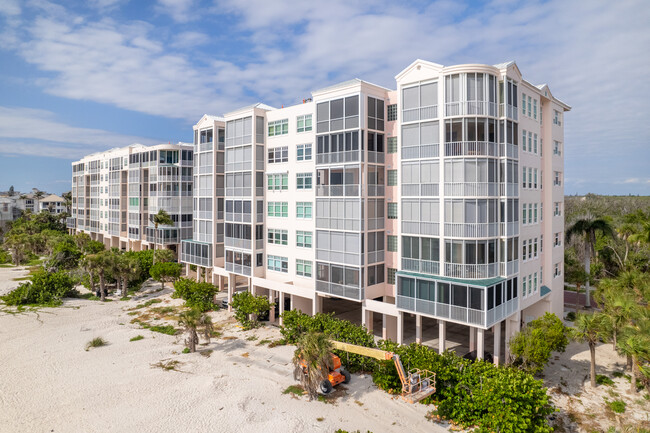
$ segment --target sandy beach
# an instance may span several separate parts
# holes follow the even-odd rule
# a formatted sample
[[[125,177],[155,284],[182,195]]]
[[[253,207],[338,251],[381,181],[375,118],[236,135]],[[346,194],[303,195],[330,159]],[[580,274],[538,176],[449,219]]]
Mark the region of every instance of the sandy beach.
[[[150,331],[130,322],[134,316],[128,314],[132,308],[148,299],[162,299],[154,307],[180,305],[182,301],[169,298],[171,288],[134,300],[102,303],[88,300],[67,300],[62,307],[15,314],[0,313],[0,390],[0,431],[9,433],[26,432],[156,432],[333,432],[339,429],[378,432],[419,432],[446,431],[442,427],[424,419],[429,408],[422,405],[410,405],[377,389],[369,376],[354,375],[350,384],[338,387],[333,404],[282,393],[286,388],[294,384],[291,362],[293,346],[268,347],[259,341],[281,338],[278,329],[270,326],[243,333],[227,311],[211,313],[222,334],[209,344],[199,346],[199,353],[182,354],[184,336],[170,336]],[[18,285],[8,277],[15,278],[19,271],[11,269],[0,269],[3,292]],[[96,337],[103,337],[109,345],[85,351],[86,343]],[[153,365],[178,360],[177,371],[168,371]],[[137,335],[145,336],[143,340],[130,342]]]

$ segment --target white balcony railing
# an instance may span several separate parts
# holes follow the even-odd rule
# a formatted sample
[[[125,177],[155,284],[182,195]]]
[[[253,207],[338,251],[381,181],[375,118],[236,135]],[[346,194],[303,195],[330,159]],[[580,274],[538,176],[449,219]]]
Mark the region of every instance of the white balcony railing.
[[[433,261],[423,260],[408,258],[402,258],[402,269],[406,271],[411,271],[421,273],[436,275],[440,275],[440,263],[437,261]]]
[[[450,182],[444,184],[445,188],[445,195],[450,196],[461,196],[459,197],[468,196],[497,196],[499,188],[497,183],[489,182]]]
[[[437,105],[428,106],[410,109],[402,110],[402,119],[403,123],[423,120],[434,119],[438,117],[437,109]]]
[[[495,157],[498,156],[498,147],[496,143],[485,141],[460,141],[456,142],[449,142],[445,143],[445,156],[491,156]]]
[[[351,184],[347,185],[318,185],[316,188],[316,196],[331,196],[335,197],[340,196],[359,196],[360,189],[361,189],[359,184]]]
[[[445,236],[451,237],[472,238],[494,237],[498,236],[499,223],[445,223]]]
[[[445,263],[445,276],[454,278],[475,279],[481,279],[492,278],[498,276],[499,267],[498,263],[484,264],[467,264]]]

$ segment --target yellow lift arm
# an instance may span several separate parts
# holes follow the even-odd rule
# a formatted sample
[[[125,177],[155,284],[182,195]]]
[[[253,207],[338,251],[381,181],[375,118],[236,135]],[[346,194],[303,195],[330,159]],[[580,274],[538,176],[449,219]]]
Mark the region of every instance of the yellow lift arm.
[[[414,403],[418,402],[434,393],[436,390],[435,374],[427,370],[414,369],[409,372],[406,372],[398,355],[392,352],[331,340],[334,349],[369,357],[380,360],[393,360],[402,385],[402,398],[409,403]]]

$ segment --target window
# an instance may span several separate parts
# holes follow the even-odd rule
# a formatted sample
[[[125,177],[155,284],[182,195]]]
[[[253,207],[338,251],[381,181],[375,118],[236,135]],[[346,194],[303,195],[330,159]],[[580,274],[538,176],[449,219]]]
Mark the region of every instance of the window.
[[[554,141],[554,147],[553,154],[558,156],[561,155],[561,146],[559,141]]]
[[[560,126],[561,126],[561,113],[556,110],[554,110],[554,115],[553,124]]]
[[[526,113],[526,96],[523,92],[522,94],[522,115],[525,115]]]
[[[397,104],[392,104],[387,106],[387,120],[390,121],[396,121],[397,119]]]
[[[387,235],[387,248],[389,252],[397,252],[398,248],[398,237],[394,235]]]
[[[561,263],[556,263],[554,266],[554,277],[557,277],[561,275]]]
[[[529,203],[528,206],[528,224],[532,224],[533,222],[533,218],[532,203]]]
[[[527,204],[523,203],[522,206],[522,223],[525,224],[526,224],[527,220]]]
[[[298,173],[297,176],[296,174],[297,178],[296,188],[300,190],[301,189],[312,189],[312,173]]]
[[[297,116],[297,132],[307,132],[312,130],[312,116],[310,113],[309,115]]]
[[[554,174],[554,185],[557,186],[561,186],[561,172],[557,171],[555,171]]]
[[[304,161],[311,160],[312,158],[312,145],[310,142],[309,144],[305,144],[297,145],[297,160],[300,161]]]
[[[387,186],[397,186],[397,182],[398,176],[396,168],[395,170],[388,170],[387,173]]]
[[[267,174],[267,190],[288,190],[288,174]]]
[[[367,97],[368,107],[368,120],[367,125],[368,129],[379,130],[384,130],[384,100],[378,99],[371,97]]]
[[[528,117],[531,117],[531,105],[532,107],[531,100],[532,100],[531,96],[529,96],[527,97],[528,103],[528,108],[527,113]]]
[[[268,135],[269,137],[281,135],[288,134],[288,119],[281,119],[283,120],[272,121],[268,122]]]
[[[296,261],[296,274],[300,276],[307,277],[312,277],[312,263],[313,262],[304,260],[298,259]]]
[[[538,149],[537,144],[538,146],[538,135],[536,134],[534,134],[533,145],[533,153],[536,154],[538,153]]]
[[[561,202],[554,202],[554,216],[561,216]]]
[[[370,286],[377,284],[384,283],[384,264],[378,264],[380,265],[369,266],[367,270],[367,285]]]
[[[537,99],[533,100],[533,117],[536,121],[537,118]]]
[[[296,234],[296,245],[297,247],[308,248],[312,248],[312,232],[308,231],[297,231]]]
[[[528,134],[528,151],[531,152],[532,152],[532,132],[529,131]]]
[[[272,148],[268,150],[268,162],[269,164],[273,163],[277,163],[288,162],[288,149],[287,145],[282,147]]]
[[[534,206],[534,216],[533,221],[534,223],[538,223],[538,203],[535,203]]]
[[[526,139],[527,135],[526,130],[522,130],[522,139],[523,145],[522,150],[525,151],[527,150],[526,145]]]
[[[397,137],[387,137],[387,152],[390,153],[397,153],[398,148],[397,145]]]
[[[387,283],[391,285],[395,285],[395,283],[396,277],[395,279],[396,271],[398,271],[394,268],[387,268]]]
[[[267,204],[268,216],[271,217],[288,217],[288,202],[268,202]]]
[[[273,271],[287,273],[288,271],[288,258],[284,257],[274,256],[269,255],[267,258],[267,269]]]
[[[390,202],[391,203],[387,203],[387,215],[388,219],[397,219],[398,217],[398,203]]]
[[[534,175],[533,180],[534,180],[533,184],[533,188],[536,189],[537,189],[538,170],[536,167],[534,170]]]
[[[271,244],[284,245],[288,245],[288,234],[287,230],[273,229],[268,229],[268,243]]]
[[[559,232],[554,234],[554,247],[556,247],[561,246],[562,242],[562,236],[561,232]]]
[[[297,208],[297,212],[296,216],[297,218],[306,219],[311,219],[312,217],[312,203],[310,202],[297,202],[296,204]]]

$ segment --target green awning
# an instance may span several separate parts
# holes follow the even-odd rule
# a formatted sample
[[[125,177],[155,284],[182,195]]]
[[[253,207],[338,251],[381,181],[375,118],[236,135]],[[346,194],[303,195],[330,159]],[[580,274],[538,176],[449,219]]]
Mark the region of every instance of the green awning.
[[[542,285],[540,289],[540,296],[543,297],[551,293],[551,289],[548,287],[544,285]]]
[[[460,279],[419,273],[403,271],[399,271],[395,273],[398,276],[404,276],[436,281],[450,282],[450,283],[466,285],[478,287],[488,287],[507,280],[506,278],[500,277],[485,279]]]

